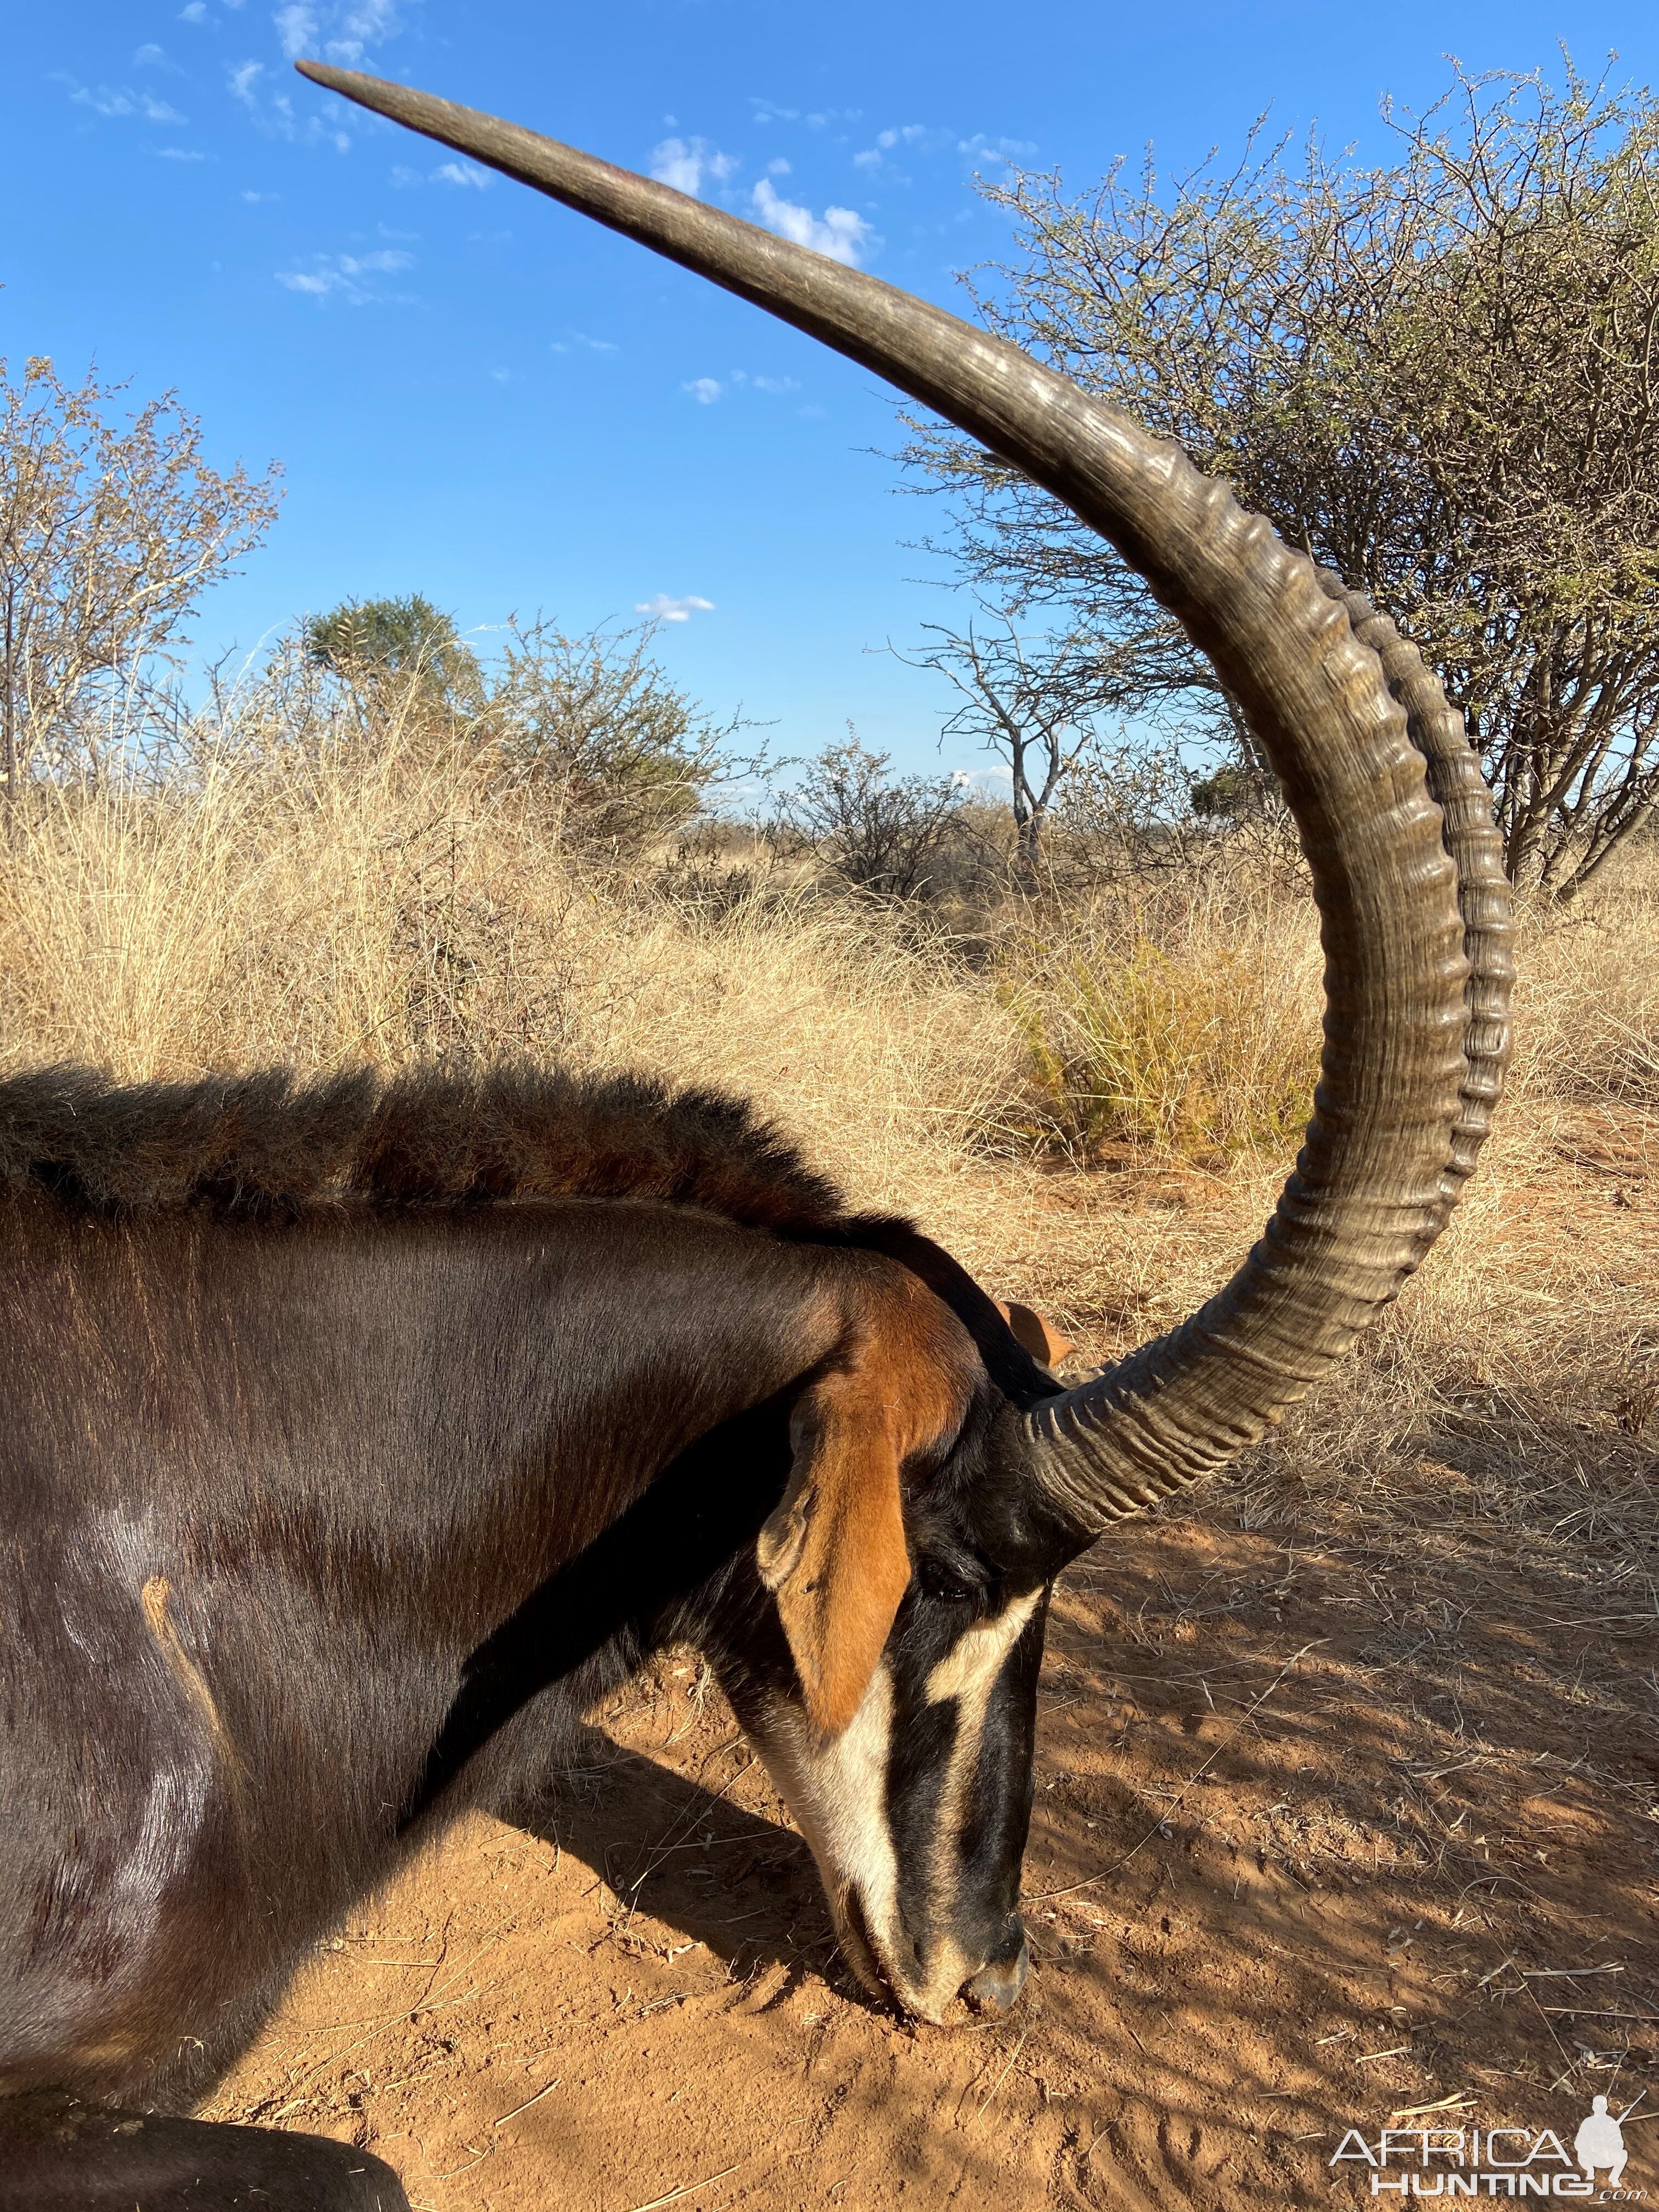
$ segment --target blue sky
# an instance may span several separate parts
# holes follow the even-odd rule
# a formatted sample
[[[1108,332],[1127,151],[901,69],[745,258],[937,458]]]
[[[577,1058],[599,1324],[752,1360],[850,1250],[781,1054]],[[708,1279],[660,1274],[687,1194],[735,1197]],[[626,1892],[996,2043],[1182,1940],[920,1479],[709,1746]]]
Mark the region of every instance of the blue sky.
[[[1368,11],[1262,0],[1166,6],[967,0],[787,9],[775,0],[85,0],[13,17],[0,111],[15,210],[0,252],[0,351],[131,378],[136,396],[172,386],[204,420],[214,459],[283,462],[288,495],[268,544],[204,604],[195,630],[203,651],[251,645],[296,615],[350,597],[421,590],[472,630],[541,610],[574,628],[670,602],[662,657],[711,708],[772,723],[775,749],[800,754],[840,738],[846,720],[907,767],[932,767],[947,702],[938,680],[868,649],[951,616],[953,601],[906,542],[927,526],[924,504],[897,496],[892,399],[870,376],[575,216],[312,89],[289,66],[301,52],[399,78],[520,121],[821,244],[943,304],[959,304],[954,272],[1000,254],[1004,236],[972,183],[1007,156],[1084,185],[1151,140],[1166,172],[1238,143],[1255,115],[1380,155],[1379,96],[1419,106],[1443,88],[1449,53],[1471,68],[1558,69],[1559,40],[1589,69],[1617,49],[1620,79],[1659,75],[1659,15],[1651,0],[1442,0]]]

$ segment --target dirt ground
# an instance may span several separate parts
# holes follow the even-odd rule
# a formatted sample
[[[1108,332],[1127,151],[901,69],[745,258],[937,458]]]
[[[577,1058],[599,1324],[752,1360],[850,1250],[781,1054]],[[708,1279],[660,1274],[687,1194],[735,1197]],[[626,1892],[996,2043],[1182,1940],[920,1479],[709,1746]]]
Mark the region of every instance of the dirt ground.
[[[1363,2162],[1330,2163],[1351,2127],[1548,2127],[1568,2144],[1597,2093],[1627,2116],[1626,2189],[1659,2197],[1659,1713],[1650,1510],[1659,1462],[1644,1413],[1582,1441],[1596,1456],[1593,1507],[1528,1523],[1492,1515],[1490,1486],[1505,1445],[1491,1407],[1443,1424],[1396,1473],[1387,1510],[1330,1492],[1297,1512],[1245,1486],[1114,1534],[1064,1578],[1049,1633],[1026,1890],[1036,1972],[1012,2014],[918,2029],[882,2014],[839,1966],[808,1852],[693,1656],[668,1661],[596,1719],[581,1765],[518,1826],[475,1820],[332,1942],[210,2110],[372,2145],[428,2212],[619,2212],[796,2206],[1202,2207],[1346,2204],[1373,2195]],[[1639,1183],[1597,1186],[1592,1164],[1583,1188],[1625,1254],[1659,1223]],[[1639,1536],[1604,1501],[1647,1499]]]
[[[404,2174],[417,2206],[631,2212],[690,2197],[701,2206],[1324,2204],[1363,2194],[1367,2171],[1326,2167],[1345,2130],[1435,2106],[1462,2124],[1574,2127],[1598,2089],[1632,2114],[1631,2185],[1659,2191],[1659,2143],[1638,2122],[1659,2112],[1659,1732],[1654,1726],[1652,1624],[1586,1562],[1558,1558],[1441,1574],[1431,1522],[1409,1548],[1318,1545],[1195,1518],[1139,1528],[1066,1578],[1051,1632],[1027,1890],[1036,1970],[1024,2002],[1006,2018],[913,2030],[874,2010],[837,1964],[809,1856],[718,1698],[690,1662],[664,1668],[604,1716],[587,1761],[526,1827],[475,1821],[335,1942],[214,2108],[369,2143]]]

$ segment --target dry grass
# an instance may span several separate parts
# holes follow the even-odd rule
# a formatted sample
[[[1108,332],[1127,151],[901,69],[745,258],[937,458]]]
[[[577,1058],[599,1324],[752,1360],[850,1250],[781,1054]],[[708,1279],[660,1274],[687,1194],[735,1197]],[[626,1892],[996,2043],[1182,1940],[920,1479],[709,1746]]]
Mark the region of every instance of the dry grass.
[[[1297,890],[1258,873],[1243,881],[1218,869],[1164,885],[1155,897],[1127,885],[1057,925],[1013,933],[1005,950],[1006,994],[1028,1039],[1036,1127],[1048,1126],[1085,1166],[1115,1150],[1150,1148],[1221,1166],[1246,1152],[1283,1153],[1298,1140],[1318,1068],[1320,950],[1312,905]]]
[[[1651,2014],[1652,1621],[1659,1609],[1659,1182],[1653,1172],[1659,1116],[1659,873],[1644,863],[1565,917],[1524,916],[1516,1079],[1481,1173],[1425,1269],[1347,1364],[1224,1488],[1125,1530],[1067,1571],[1049,1633],[1027,1917],[1045,1970],[1010,2021],[904,2045],[839,1989],[811,1873],[757,1764],[728,1774],[729,1720],[647,1681],[612,1703],[605,1791],[568,1793],[556,1826],[461,1832],[320,1956],[213,2106],[217,2117],[323,2129],[390,2155],[435,2212],[505,2202],[636,2204],[728,2171],[752,2203],[775,2203],[783,2154],[835,2202],[860,2160],[927,2186],[1000,2203],[1255,2203],[1322,2160],[1352,2118],[1480,2094],[1484,2119],[1559,2124],[1562,2099],[1631,2084]],[[970,959],[883,915],[775,882],[704,907],[568,857],[551,809],[441,744],[285,741],[234,726],[165,787],[37,795],[0,826],[0,1066],[78,1057],[135,1079],[283,1060],[310,1068],[515,1053],[722,1083],[755,1097],[864,1200],[910,1209],[993,1288],[1036,1299],[1097,1358],[1170,1325],[1218,1285],[1260,1227],[1293,1146],[1316,1020],[1316,944],[1304,901],[1261,880],[1194,882],[1063,918],[1015,915]],[[1616,2021],[1594,1981],[1535,1980],[1571,1960],[1621,1975]],[[669,2076],[702,2085],[685,2106],[662,2095]]]
[[[1170,1323],[1216,1285],[1261,1224],[1296,1139],[1316,1037],[1317,946],[1307,904],[1292,891],[1237,882],[1189,884],[1151,902],[1120,893],[1062,922],[1010,922],[993,957],[969,963],[869,908],[774,890],[710,915],[632,878],[568,862],[547,805],[441,744],[339,739],[286,744],[240,724],[199,749],[191,770],[156,787],[35,795],[8,823],[0,891],[0,1065],[82,1058],[133,1079],[286,1061],[307,1068],[514,1053],[720,1084],[750,1094],[866,1202],[909,1209],[995,1287],[1038,1297],[1099,1357]],[[1615,1523],[1640,1550],[1659,1524],[1646,1427],[1659,1398],[1659,1213],[1649,1196],[1659,1086],[1659,871],[1643,862],[1563,917],[1525,916],[1516,1079],[1486,1166],[1431,1264],[1349,1368],[1246,1472],[1255,1513],[1305,1512],[1315,1497],[1407,1511],[1426,1480],[1480,1515],[1570,1536]],[[1056,1127],[1074,1146],[1068,1161],[1035,1139]]]
[[[322,1070],[363,1060],[390,1068],[434,1057],[553,1056],[588,1070],[634,1066],[749,1092],[793,1125],[825,1163],[875,1199],[902,1202],[998,1121],[1018,1080],[1018,1036],[985,986],[904,943],[875,915],[825,902],[748,902],[712,921],[617,878],[566,864],[555,818],[535,794],[494,786],[465,756],[341,750],[287,761],[280,775],[227,751],[209,756],[188,786],[40,795],[12,822],[0,901],[0,938],[9,987],[0,1010],[0,1065],[83,1059],[134,1080],[280,1062]]]

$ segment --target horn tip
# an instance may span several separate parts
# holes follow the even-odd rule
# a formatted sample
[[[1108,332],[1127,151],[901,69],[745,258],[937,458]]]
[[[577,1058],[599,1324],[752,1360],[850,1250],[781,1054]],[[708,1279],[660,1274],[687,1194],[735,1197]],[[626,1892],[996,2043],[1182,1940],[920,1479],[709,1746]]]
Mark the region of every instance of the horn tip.
[[[343,70],[306,58],[297,58],[294,64],[296,73],[327,89],[347,92],[353,88],[374,84],[380,81],[360,72]]]

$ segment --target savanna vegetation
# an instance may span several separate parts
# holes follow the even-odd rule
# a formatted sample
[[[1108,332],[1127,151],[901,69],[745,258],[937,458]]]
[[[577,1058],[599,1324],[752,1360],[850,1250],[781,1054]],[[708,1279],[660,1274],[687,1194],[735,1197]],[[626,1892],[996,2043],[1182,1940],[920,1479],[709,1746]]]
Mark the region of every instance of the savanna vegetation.
[[[766,778],[755,732],[706,714],[662,666],[650,629],[517,624],[486,658],[422,596],[347,604],[187,695],[172,676],[200,589],[255,545],[274,514],[272,480],[213,471],[171,397],[119,422],[118,395],[33,362],[0,393],[0,666],[8,797],[0,811],[0,1066],[84,1059],[134,1080],[283,1061],[307,1069],[521,1054],[729,1086],[756,1099],[867,1203],[911,1212],[996,1291],[1038,1303],[1091,1358],[1114,1355],[1195,1307],[1255,1236],[1295,1150],[1318,1064],[1320,948],[1293,839],[1231,704],[1126,568],[975,448],[918,428],[909,459],[947,503],[941,543],[981,596],[982,613],[904,650],[939,673],[940,726],[1000,754],[1013,773],[1011,805],[939,775],[899,775],[855,734]],[[1425,1758],[1488,1757],[1410,1665],[1452,1667],[1449,1606],[1501,1577],[1523,1607],[1595,1571],[1597,1615],[1650,1637],[1659,1599],[1659,110],[1646,95],[1460,79],[1446,107],[1402,124],[1396,162],[1370,171],[1268,149],[1176,184],[1011,175],[986,190],[1010,212],[1018,258],[981,292],[986,319],[1170,434],[1399,619],[1466,704],[1497,791],[1521,919],[1515,1074],[1482,1170],[1430,1263],[1349,1364],[1200,1509],[1259,1549],[1350,1563],[1370,1633],[1344,1695]],[[1631,1818],[1651,1803],[1655,1718],[1613,1628],[1591,1646],[1527,1645],[1539,1700],[1583,1723],[1583,1771],[1603,1775],[1615,1740],[1649,1761]],[[1510,1892],[1460,1863],[1446,1925],[1532,1942]],[[1197,1598],[1138,1617],[1158,1662],[1206,1615]],[[1258,1601],[1243,1567],[1217,1566],[1229,1626]],[[1055,1907],[1056,1945],[1091,1942]]]

